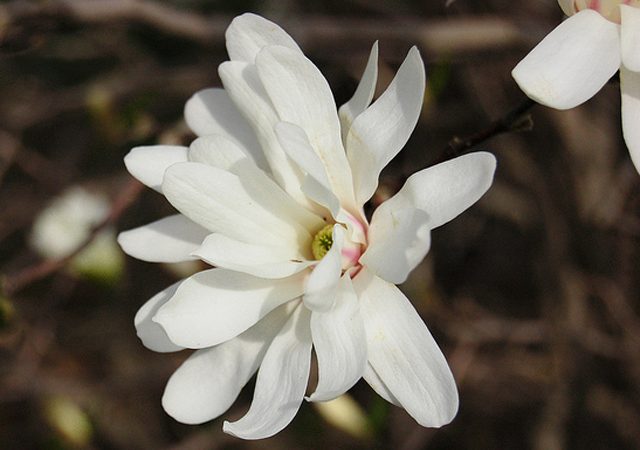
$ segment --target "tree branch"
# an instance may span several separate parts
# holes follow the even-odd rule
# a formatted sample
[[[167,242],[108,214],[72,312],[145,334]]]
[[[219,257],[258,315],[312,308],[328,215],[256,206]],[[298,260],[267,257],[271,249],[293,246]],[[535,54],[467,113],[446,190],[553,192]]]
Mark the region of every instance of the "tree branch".
[[[531,129],[533,124],[531,117],[528,113],[537,103],[533,100],[526,98],[520,104],[500,118],[492,122],[484,129],[463,138],[453,137],[442,152],[440,157],[435,163],[439,163],[450,159],[459,156],[467,150],[500,134],[517,131],[526,131]]]

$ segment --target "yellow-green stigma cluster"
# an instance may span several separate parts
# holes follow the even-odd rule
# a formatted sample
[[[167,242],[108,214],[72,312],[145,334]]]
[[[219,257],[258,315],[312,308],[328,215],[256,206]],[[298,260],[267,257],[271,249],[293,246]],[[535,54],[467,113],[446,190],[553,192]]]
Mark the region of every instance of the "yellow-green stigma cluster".
[[[332,233],[333,229],[333,225],[329,224],[324,227],[319,231],[315,235],[312,242],[312,252],[315,259],[318,260],[322,259],[330,249],[333,243]]]

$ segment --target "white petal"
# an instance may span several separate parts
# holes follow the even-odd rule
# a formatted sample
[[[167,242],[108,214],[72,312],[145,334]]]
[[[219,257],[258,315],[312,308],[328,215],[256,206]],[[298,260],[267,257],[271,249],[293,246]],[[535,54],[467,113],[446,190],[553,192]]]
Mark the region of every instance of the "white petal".
[[[175,352],[185,348],[174,344],[168,337],[163,328],[152,320],[159,308],[163,306],[174,294],[181,282],[180,281],[160,292],[147,301],[138,311],[135,316],[134,322],[138,337],[140,338],[144,346],[156,352]]]
[[[255,165],[253,161],[244,154],[241,148],[221,135],[212,135],[194,140],[189,149],[189,160],[197,162],[201,162],[230,172],[240,177],[246,187],[253,186],[257,192],[263,191],[268,194],[272,205],[276,205],[275,212],[286,209],[286,213],[280,212],[287,215],[290,221],[300,224],[305,230],[314,230],[322,228],[325,224],[319,215],[314,214],[303,207],[277,185],[265,172]]]
[[[316,390],[309,398],[310,401],[326,401],[336,398],[346,392],[361,378],[367,364],[367,344],[363,321],[359,311],[358,299],[352,285],[350,277],[347,273],[341,280],[336,301],[331,309],[326,312],[313,311],[311,317],[311,329],[314,346],[318,361],[319,378]]]
[[[340,136],[340,125],[333,96],[327,82],[315,65],[302,54],[283,46],[269,46],[262,49],[255,60],[259,76],[270,99],[281,120],[295,124],[302,128],[307,134],[310,144],[323,162],[334,192],[343,203],[353,203],[353,189],[351,173]]]
[[[353,280],[359,296],[361,312],[365,324],[370,364],[393,395],[416,421],[423,426],[438,427],[450,422],[456,414],[458,407],[458,397],[455,381],[444,357],[424,323],[408,300],[397,287],[369,274],[364,270]]]
[[[180,422],[188,424],[198,424],[214,419],[226,411],[233,403],[241,390],[258,368],[272,340],[285,323],[290,314],[288,305],[283,305],[270,313],[255,325],[237,337],[219,345],[194,352],[177,370],[170,378],[163,394],[162,403],[167,413]]]
[[[333,305],[336,298],[338,285],[341,273],[342,257],[342,250],[344,242],[344,228],[339,225],[334,225],[332,234],[333,242],[330,249],[311,273],[306,284],[303,300],[306,307],[314,311],[328,311]]]
[[[226,136],[218,134],[213,134],[197,138],[191,144],[188,151],[188,159],[192,162],[198,162],[238,174],[237,171],[231,170],[239,166],[256,165],[244,151],[240,145]]]
[[[307,134],[302,128],[294,124],[286,122],[278,122],[275,127],[276,134],[286,154],[300,167],[303,172],[310,175],[321,183],[326,188],[330,189],[330,182],[325,168],[320,158],[315,152],[309,141]]]
[[[400,403],[393,395],[372,367],[370,363],[368,363],[362,376],[365,380],[375,392],[387,401],[397,406],[402,407]]]
[[[620,76],[622,99],[622,122],[623,134],[633,162],[637,170],[640,172],[640,72],[632,72],[628,70],[623,66],[620,71]]]
[[[264,278],[284,278],[297,273],[313,265],[316,261],[299,260],[297,254],[288,252],[282,247],[244,243],[216,233],[208,236],[203,243],[193,254],[211,265],[237,271]]]
[[[367,237],[368,222],[362,209],[361,208],[357,217],[341,208],[336,218],[336,222],[340,223],[346,226],[348,239],[354,243],[357,243],[366,245],[368,240]]]
[[[368,108],[355,119],[347,136],[346,142],[347,154],[353,171],[354,183],[358,205],[362,205],[371,198],[378,184],[378,177],[381,171],[405,145],[417,123],[424,98],[425,80],[424,64],[416,47],[412,47],[393,80],[385,92]]]
[[[620,65],[620,47],[618,25],[609,21],[593,10],[585,9],[567,19],[550,33],[513,69],[512,75],[522,90],[531,98],[541,104],[558,109],[569,109],[581,104],[597,93],[602,87],[616,72]]]
[[[304,130],[298,126],[287,122],[278,122],[275,128],[276,134],[282,147],[285,152],[297,165],[306,176],[302,188],[303,192],[309,196],[312,200],[328,209],[335,219],[340,208],[340,204],[339,200],[332,191],[330,182],[325,168],[321,160],[312,147]]]
[[[300,206],[291,201],[281,202],[283,195],[272,189],[275,185],[265,184],[258,178],[241,178],[229,172],[199,163],[188,162],[174,165],[166,171],[163,186],[163,192],[172,205],[190,219],[213,232],[219,232],[242,242],[252,243],[289,246],[293,248],[307,249],[311,238],[306,228],[295,221]]]
[[[212,269],[198,273],[184,281],[170,300],[158,311],[153,320],[161,325],[173,343],[189,348],[202,348],[219,344],[237,336],[277,307],[301,295],[303,291],[305,273],[279,280],[272,280],[255,277],[238,272],[221,269]]]
[[[187,124],[196,135],[201,136],[216,134],[223,135],[238,143],[253,160],[261,167],[267,167],[264,155],[257,141],[255,134],[247,121],[237,108],[225,90],[218,88],[210,88],[199,91],[186,102],[184,113]]]
[[[622,64],[628,69],[634,72],[640,72],[640,8],[626,5],[620,5],[621,19],[621,44]]]
[[[279,119],[257,74],[255,66],[244,62],[236,61],[229,61],[219,65],[219,74],[225,88],[236,105],[248,120],[252,126],[262,148],[274,178],[282,188],[301,204],[305,206],[306,198],[300,189],[303,176],[288,158],[282,149],[275,134],[274,128]]]
[[[352,98],[340,107],[338,112],[341,123],[341,132],[343,141],[346,141],[346,137],[354,119],[368,107],[374,95],[377,82],[378,70],[378,41],[373,44],[368,61],[360,81]]]
[[[472,205],[488,190],[491,185],[496,166],[496,160],[492,154],[485,152],[473,152],[417,172],[410,176],[398,193],[378,207],[372,218],[372,228],[377,220],[382,220],[393,212],[412,207],[424,210],[429,215],[429,227],[433,229],[455,218]]]
[[[282,330],[274,339],[265,356],[258,373],[253,401],[247,414],[236,422],[225,422],[223,426],[224,432],[245,439],[260,439],[272,436],[288,425],[298,411],[305,392],[309,376],[312,341],[309,326],[309,310],[300,305],[287,322]]]
[[[258,52],[266,45],[281,45],[301,52],[298,46],[292,38],[281,28],[276,24],[260,16],[250,13],[245,13],[233,19],[226,31],[225,36],[227,50],[231,60],[238,60],[253,63]]]
[[[430,238],[429,215],[424,211],[414,208],[408,208],[397,210],[388,208],[376,216],[369,229],[369,237],[370,245],[361,257],[360,262],[376,275],[391,283],[398,284],[403,283],[411,271],[425,258],[430,246]]]
[[[193,260],[191,253],[201,245],[209,231],[180,214],[176,214],[137,228],[123,232],[118,235],[118,241],[124,252],[135,258],[150,262],[162,262],[169,263]]]
[[[162,184],[164,173],[168,167],[176,163],[187,161],[187,148],[180,146],[159,145],[155,146],[146,146],[133,148],[124,158],[125,165],[130,174],[147,186],[157,191],[162,193]]]

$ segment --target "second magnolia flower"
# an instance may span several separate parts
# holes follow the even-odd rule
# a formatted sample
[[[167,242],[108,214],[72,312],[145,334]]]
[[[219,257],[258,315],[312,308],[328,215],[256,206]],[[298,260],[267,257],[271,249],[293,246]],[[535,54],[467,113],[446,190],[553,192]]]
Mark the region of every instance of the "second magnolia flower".
[[[161,291],[141,308],[134,321],[144,345],[159,352],[197,349],[171,377],[162,401],[167,412],[182,423],[203,423],[226,412],[248,380],[258,371],[253,401],[247,414],[236,422],[225,422],[224,431],[249,440],[275,435],[292,420],[304,398],[309,376],[312,347],[318,358],[319,382],[309,401],[336,399],[363,377],[383,398],[406,409],[422,426],[440,426],[451,421],[458,409],[456,385],[445,359],[417,312],[397,287],[428,253],[431,230],[456,217],[481,197],[492,182],[496,159],[486,152],[473,153],[415,173],[395,196],[383,203],[368,222],[362,208],[375,192],[381,170],[402,149],[417,123],[425,89],[424,65],[414,46],[386,91],[371,105],[377,79],[377,45],[373,47],[365,72],[353,97],[338,110],[326,80],[287,33],[273,23],[251,13],[235,18],[225,34],[230,59],[218,68],[225,89],[205,89],[187,101],[184,117],[198,137],[189,147],[163,146],[134,148],[124,160],[130,173],[162,194],[181,213],[121,234],[119,240],[127,254],[151,262],[175,262],[198,258],[214,266]]]
[[[531,98],[541,104],[561,110],[573,108],[590,99],[619,71],[620,79],[622,132],[636,170],[640,173],[640,0],[558,0],[562,9],[569,17],[552,31],[513,69],[512,74],[520,88]]]

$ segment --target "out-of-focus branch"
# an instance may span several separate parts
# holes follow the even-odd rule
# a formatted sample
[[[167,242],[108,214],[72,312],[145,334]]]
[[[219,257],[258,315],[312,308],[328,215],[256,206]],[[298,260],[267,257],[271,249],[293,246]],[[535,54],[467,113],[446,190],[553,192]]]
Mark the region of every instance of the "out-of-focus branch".
[[[65,267],[68,263],[91,243],[100,231],[112,224],[116,222],[138,197],[142,190],[143,185],[136,180],[131,180],[122,190],[113,203],[110,211],[107,217],[93,228],[87,238],[72,252],[68,255],[62,258],[44,261],[35,265],[26,268],[14,274],[2,277],[2,289],[5,295],[9,297],[25,287],[58,271]]]
[[[301,18],[280,18],[279,23],[293,35],[299,43],[308,48],[321,44],[325,47],[334,44],[342,48],[345,42],[360,40],[371,42],[375,40],[390,41],[398,40],[417,44],[430,55],[454,55],[462,53],[502,49],[535,42],[536,36],[526,36],[514,23],[499,17],[462,17],[443,20],[418,20],[414,17],[396,17],[391,21],[313,16]],[[147,0],[63,0],[44,2],[30,2],[23,0],[15,0],[0,6],[0,17],[6,26],[23,20],[44,17],[58,19],[63,18],[85,23],[112,23],[116,21],[133,21],[146,24],[164,32],[209,45],[221,41],[232,17],[219,15],[204,17],[194,13]]]
[[[484,129],[463,138],[455,137],[450,140],[437,162],[441,162],[460,155],[465,151],[498,135],[509,132],[530,130],[533,124],[529,112],[537,103],[533,100],[526,98],[513,109],[509,111],[502,117],[492,122]]]
[[[29,19],[40,18],[69,19],[85,23],[103,23],[124,20],[141,22],[175,35],[179,35],[196,41],[209,42],[213,39],[221,37],[228,23],[227,18],[214,18],[206,19],[196,14],[176,9],[161,3],[142,0],[61,0],[46,2],[37,2],[22,0],[15,0],[0,6],[0,17],[6,25]]]
[[[20,131],[68,112],[82,110],[88,108],[89,96],[91,92],[99,91],[108,93],[111,101],[116,102],[121,101],[136,92],[164,87],[164,92],[176,92],[183,96],[211,82],[210,77],[197,66],[190,66],[179,68],[163,68],[150,63],[142,63],[134,66],[121,69],[107,76],[82,84],[51,92],[43,92],[37,96],[31,96],[24,98],[19,108],[8,105],[0,104],[0,115],[3,119],[3,125],[10,131],[16,130]],[[153,73],[153,77],[149,77],[149,73]]]

